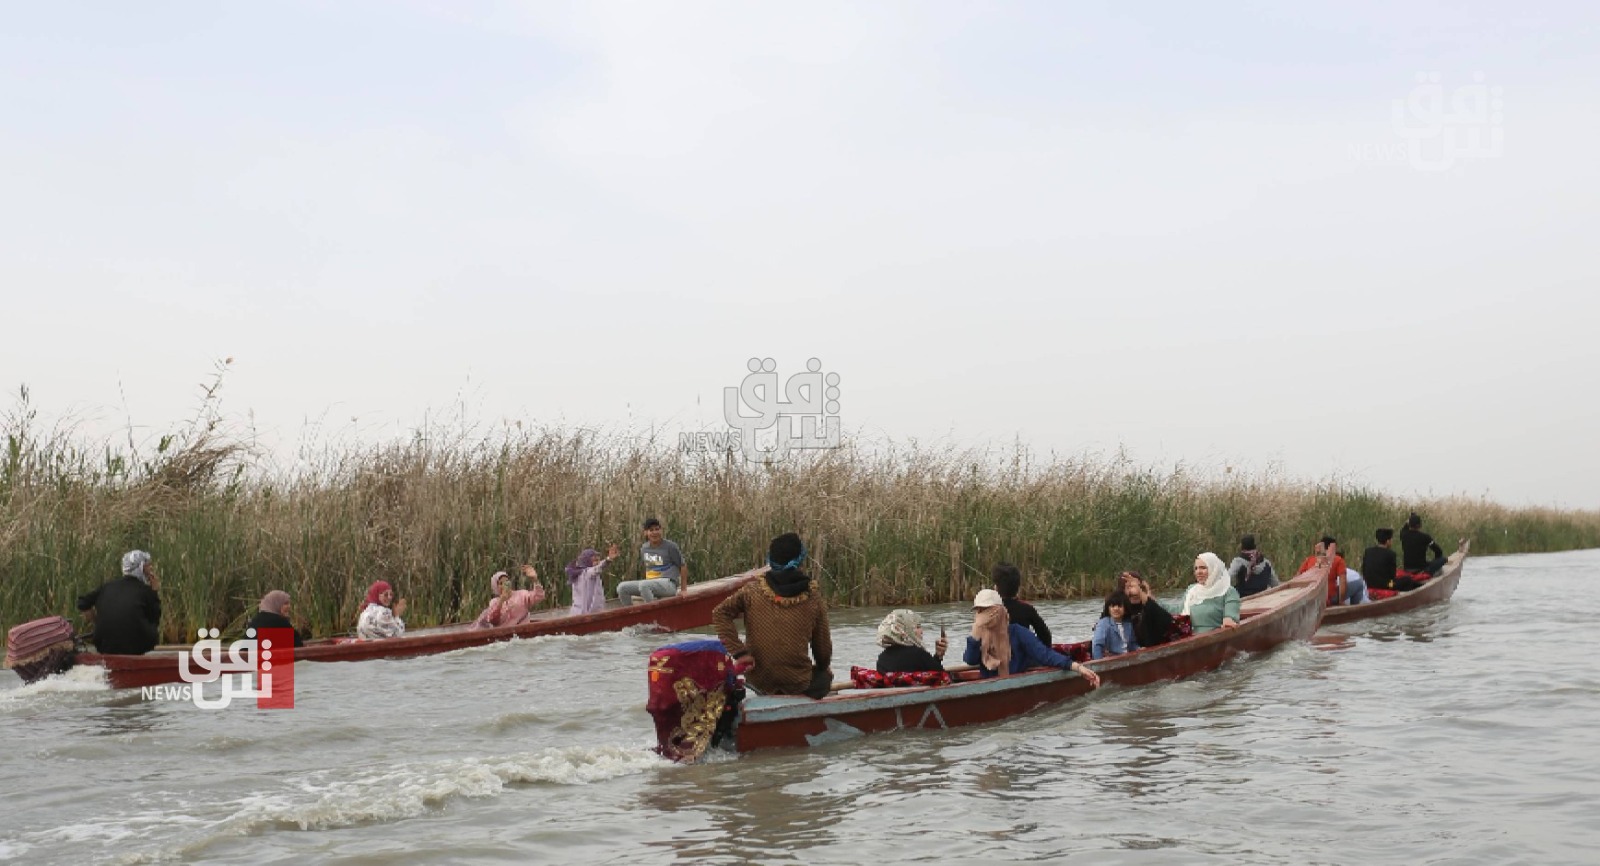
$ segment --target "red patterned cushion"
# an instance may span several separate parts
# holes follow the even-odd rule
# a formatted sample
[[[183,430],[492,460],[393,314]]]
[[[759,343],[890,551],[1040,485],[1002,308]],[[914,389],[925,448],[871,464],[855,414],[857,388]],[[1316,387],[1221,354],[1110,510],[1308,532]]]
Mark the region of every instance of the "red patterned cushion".
[[[1091,641],[1083,641],[1078,643],[1068,644],[1053,644],[1051,648],[1056,652],[1071,658],[1074,662],[1085,663],[1091,661]]]
[[[1400,593],[1394,590],[1374,589],[1368,589],[1367,594],[1370,601],[1377,601],[1393,597]]]
[[[1425,571],[1421,572],[1413,572],[1402,569],[1397,571],[1396,578],[1406,578],[1418,583],[1424,582],[1434,575]]]
[[[859,689],[891,688],[917,686],[937,686],[951,683],[951,674],[947,671],[889,672],[880,672],[874,669],[852,666],[850,674],[852,686]]]
[[[1178,614],[1173,616],[1173,621],[1166,637],[1169,642],[1189,637],[1194,634],[1191,618],[1188,614]]]

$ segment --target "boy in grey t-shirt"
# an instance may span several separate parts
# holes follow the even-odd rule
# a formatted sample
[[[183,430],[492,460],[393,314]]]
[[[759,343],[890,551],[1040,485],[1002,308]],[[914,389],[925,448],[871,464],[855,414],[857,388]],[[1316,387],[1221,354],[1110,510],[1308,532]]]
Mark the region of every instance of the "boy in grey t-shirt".
[[[679,547],[672,541],[663,539],[664,531],[660,521],[650,517],[644,523],[645,542],[641,548],[641,557],[645,571],[645,579],[620,583],[617,589],[619,601],[624,605],[632,604],[634,598],[642,598],[645,603],[687,591],[688,581],[685,561]]]

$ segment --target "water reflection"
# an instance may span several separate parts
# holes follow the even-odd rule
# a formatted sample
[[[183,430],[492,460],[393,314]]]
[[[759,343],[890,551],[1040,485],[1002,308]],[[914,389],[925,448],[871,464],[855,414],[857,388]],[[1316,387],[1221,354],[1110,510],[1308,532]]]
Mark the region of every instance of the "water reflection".
[[[833,842],[831,830],[849,813],[853,797],[825,789],[811,794],[804,791],[806,784],[818,781],[816,771],[828,768],[824,762],[780,756],[775,760],[753,757],[689,767],[682,772],[662,775],[660,785],[639,793],[638,806],[670,820],[697,813],[710,821],[708,829],[684,832],[654,845],[671,850],[676,859],[695,862],[803,862],[802,851]]]

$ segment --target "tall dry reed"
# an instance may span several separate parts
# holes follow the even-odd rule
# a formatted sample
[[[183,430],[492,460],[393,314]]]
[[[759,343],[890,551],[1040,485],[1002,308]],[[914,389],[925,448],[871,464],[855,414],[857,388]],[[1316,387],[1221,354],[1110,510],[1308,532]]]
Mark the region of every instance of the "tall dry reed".
[[[806,537],[814,568],[833,604],[858,605],[941,602],[970,597],[998,560],[1015,561],[1027,574],[1026,595],[1061,598],[1101,593],[1117,570],[1137,567],[1173,589],[1201,549],[1228,555],[1248,531],[1284,569],[1292,569],[1316,537],[1331,531],[1359,551],[1377,525],[1395,526],[1415,507],[1442,542],[1469,535],[1478,554],[1600,547],[1600,513],[1510,508],[1475,500],[1402,501],[1359,486],[1232,474],[1210,479],[1112,460],[1057,460],[1037,465],[1024,450],[1002,454],[881,446],[804,453],[768,467],[729,454],[680,454],[672,441],[581,430],[426,430],[402,444],[345,447],[305,455],[294,470],[281,471],[230,435],[209,407],[178,433],[144,447],[80,443],[70,429],[41,430],[25,399],[2,420],[6,450],[0,463],[0,628],[47,614],[74,616],[75,597],[116,574],[120,553],[132,548],[151,550],[163,572],[164,638],[178,641],[202,625],[237,628],[267,589],[288,589],[304,622],[318,635],[346,632],[369,581],[386,578],[411,602],[410,621],[419,625],[472,618],[487,603],[489,574],[529,561],[556,602],[570,598],[560,568],[584,547],[621,542],[625,555],[609,570],[608,585],[638,576],[639,523],[658,516],[685,552],[693,580],[735,573],[760,563],[768,538],[791,529]]]

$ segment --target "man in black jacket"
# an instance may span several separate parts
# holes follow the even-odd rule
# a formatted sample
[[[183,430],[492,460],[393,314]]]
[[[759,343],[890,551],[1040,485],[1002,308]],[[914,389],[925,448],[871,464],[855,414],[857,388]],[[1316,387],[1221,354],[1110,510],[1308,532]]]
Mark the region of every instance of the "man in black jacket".
[[[1051,644],[1051,632],[1036,610],[1032,605],[1017,599],[1022,579],[1020,569],[1013,564],[1001,562],[995,565],[992,571],[993,585],[1004,603],[1010,622],[1032,629],[1041,642],[1048,648]]]
[[[158,645],[161,608],[159,596],[160,582],[148,553],[135,549],[122,557],[122,577],[108,582],[77,600],[77,610],[94,612],[87,617],[95,623],[93,643],[101,654],[143,655]]]
[[[1393,530],[1389,528],[1378,528],[1375,534],[1377,544],[1366,549],[1363,555],[1361,573],[1369,588],[1388,590],[1392,590],[1398,565],[1397,557],[1392,548]]]
[[[1402,566],[1406,571],[1417,572],[1426,572],[1431,575],[1438,575],[1446,563],[1446,557],[1442,549],[1427,532],[1422,531],[1422,518],[1413,511],[1400,534],[1400,541],[1403,553]]]

